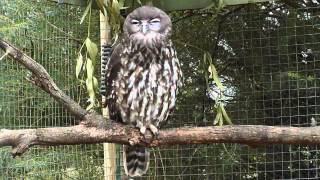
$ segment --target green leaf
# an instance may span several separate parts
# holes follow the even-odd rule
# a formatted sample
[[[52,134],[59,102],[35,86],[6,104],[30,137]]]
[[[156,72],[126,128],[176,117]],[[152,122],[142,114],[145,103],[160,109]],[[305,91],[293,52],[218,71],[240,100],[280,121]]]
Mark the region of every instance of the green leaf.
[[[120,6],[118,0],[112,0],[112,7],[116,13],[119,13],[120,11]]]
[[[206,67],[207,67],[206,64],[207,56],[205,52],[204,54],[203,61],[202,66],[203,64],[203,69],[206,83],[207,87],[208,90],[209,88],[209,80],[208,77],[209,79],[208,74]]]
[[[225,89],[220,80],[218,74],[214,65],[213,65],[211,56],[207,51],[206,55],[207,54],[206,56],[208,61],[209,61],[209,65],[208,70],[210,73],[210,78],[212,78],[217,85],[218,87],[221,91],[225,91],[223,90]]]
[[[219,116],[219,121],[218,126],[223,126],[223,120],[222,113],[220,113]]]
[[[92,109],[90,108],[94,107],[95,103],[95,94],[93,86],[93,82],[92,79],[87,78],[86,80],[86,84],[87,90],[89,97],[88,102],[90,103],[88,107],[86,108],[88,109]]]
[[[98,91],[99,89],[99,85],[98,81],[96,77],[94,77],[92,78],[93,82],[93,87],[95,91]]]
[[[87,58],[86,63],[86,71],[87,73],[86,86],[89,97],[88,102],[90,102],[89,107],[88,105],[87,109],[90,109],[95,106],[95,99],[96,101],[95,92],[95,85],[96,87],[98,86],[98,82],[96,78],[93,76],[94,72],[94,69],[92,60],[89,58]]]
[[[218,10],[220,10],[224,8],[225,7],[225,3],[224,0],[219,0],[218,3]]]
[[[79,53],[79,55],[77,59],[76,70],[76,77],[79,78],[79,75],[82,69],[83,65],[83,57],[81,53]]]
[[[228,115],[223,105],[220,106],[222,114],[224,119],[229,125],[233,125],[233,124],[230,117]]]
[[[94,68],[92,60],[89,58],[86,60],[86,65],[87,79],[88,79],[92,80],[94,71]]]
[[[142,5],[141,0],[136,0],[139,5]]]
[[[125,0],[119,0],[119,2],[118,2],[121,9],[124,7]]]
[[[95,64],[95,60],[98,53],[98,48],[96,44],[89,39],[91,38],[87,38],[85,42],[87,50],[87,53],[88,51],[90,57],[93,62],[93,64]]]
[[[86,81],[86,86],[89,93],[89,96],[90,94],[91,91],[92,93],[93,89],[93,83],[92,79],[87,78]],[[90,91],[90,92],[89,92],[89,91]]]
[[[81,16],[80,24],[82,24],[85,18],[88,14],[92,6],[92,0],[90,0],[86,8],[82,17]]]
[[[90,103],[87,107],[86,109],[87,111],[93,108],[94,107],[94,103]]]
[[[220,126],[222,119],[222,114],[220,108],[217,108],[217,113],[213,124],[215,125],[219,124]]]

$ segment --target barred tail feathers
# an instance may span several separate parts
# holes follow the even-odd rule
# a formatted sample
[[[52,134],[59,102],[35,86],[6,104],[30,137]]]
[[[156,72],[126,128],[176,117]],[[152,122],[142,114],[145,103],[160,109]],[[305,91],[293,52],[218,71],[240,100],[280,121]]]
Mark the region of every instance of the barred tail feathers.
[[[132,177],[141,176],[146,173],[147,170],[149,165],[149,158],[150,154],[148,150],[146,148],[142,147],[137,147],[125,146],[124,144],[123,149],[123,163],[125,172],[128,176]]]

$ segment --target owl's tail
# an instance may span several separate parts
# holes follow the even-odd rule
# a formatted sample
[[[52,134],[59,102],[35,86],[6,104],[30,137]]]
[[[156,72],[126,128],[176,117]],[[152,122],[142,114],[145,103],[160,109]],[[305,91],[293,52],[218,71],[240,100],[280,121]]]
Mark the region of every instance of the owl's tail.
[[[137,147],[125,146],[124,144],[123,149],[123,163],[125,172],[128,176],[132,177],[141,176],[146,173],[147,170],[149,165],[149,157],[150,153],[149,152],[146,148],[142,147]]]

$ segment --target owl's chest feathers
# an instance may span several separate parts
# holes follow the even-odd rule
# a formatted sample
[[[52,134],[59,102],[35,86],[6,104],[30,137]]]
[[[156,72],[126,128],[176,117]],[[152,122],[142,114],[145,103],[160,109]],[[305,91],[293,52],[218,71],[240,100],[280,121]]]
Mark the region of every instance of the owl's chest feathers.
[[[175,51],[170,48],[159,49],[159,54],[149,53],[144,54],[139,51],[130,54],[123,53],[121,56],[121,67],[115,84],[117,97],[117,103],[121,113],[123,121],[128,122],[132,122],[141,121],[142,123],[151,122],[158,124],[160,122],[166,119],[170,111],[175,105],[177,89],[177,84],[179,80],[179,76],[178,74],[179,68],[178,61],[175,57]]]

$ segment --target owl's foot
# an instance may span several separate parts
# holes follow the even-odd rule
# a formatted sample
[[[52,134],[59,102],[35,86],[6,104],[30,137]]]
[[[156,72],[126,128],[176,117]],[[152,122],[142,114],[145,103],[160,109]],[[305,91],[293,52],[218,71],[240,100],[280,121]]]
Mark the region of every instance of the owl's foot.
[[[145,135],[146,130],[146,126],[140,121],[137,121],[136,127],[139,128],[141,134]]]
[[[146,128],[147,127],[144,126],[140,127],[140,133],[144,135],[145,135],[146,129]]]
[[[149,127],[148,127],[154,136],[157,136],[159,132],[156,126],[152,125],[154,124],[149,124]]]
[[[156,126],[152,124],[149,124],[145,125],[141,123],[137,123],[136,127],[138,127],[140,131],[141,134],[145,135],[146,130],[149,129],[150,129],[150,130],[154,136],[157,136],[158,134],[158,130]]]

